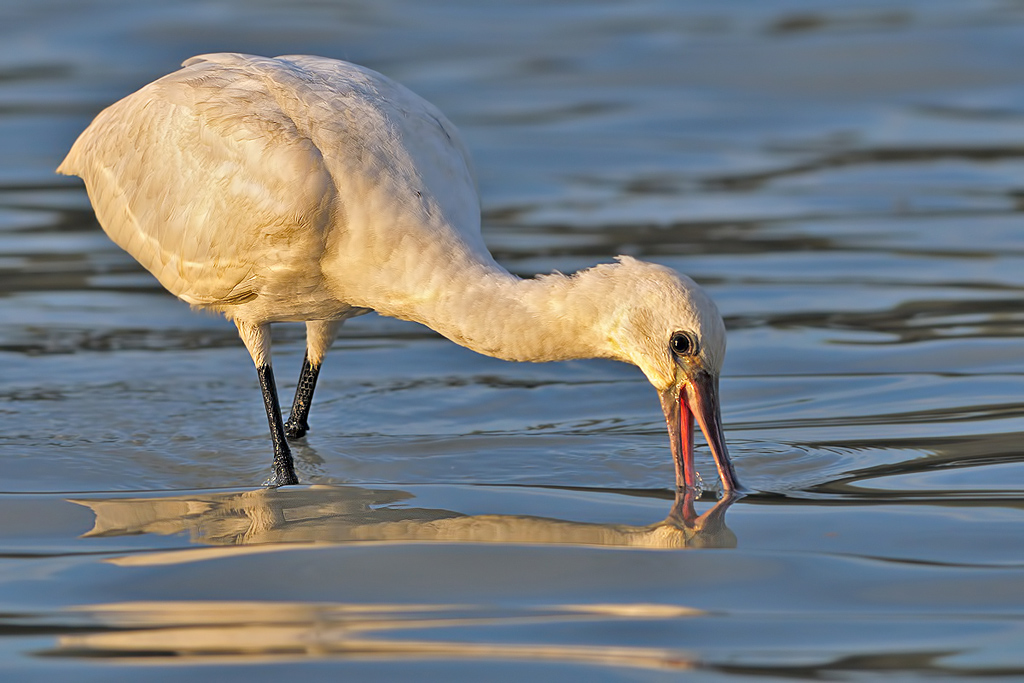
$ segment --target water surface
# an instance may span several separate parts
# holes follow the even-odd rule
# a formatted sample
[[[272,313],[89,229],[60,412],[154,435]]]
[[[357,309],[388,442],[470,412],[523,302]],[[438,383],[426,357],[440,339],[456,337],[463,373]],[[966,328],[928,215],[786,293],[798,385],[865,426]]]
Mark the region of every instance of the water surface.
[[[99,680],[279,680],[284,676],[435,680],[738,678],[1009,677],[1024,675],[1024,373],[1024,245],[1020,229],[1024,171],[1024,7],[1015,2],[677,3],[145,2],[0,3],[0,459],[5,477],[0,492],[0,668],[28,682],[67,674]],[[347,324],[324,365],[308,438],[294,449],[302,486],[272,492],[258,486],[269,474],[268,438],[255,373],[231,324],[178,303],[99,231],[80,182],[52,174],[75,137],[101,108],[198,53],[225,50],[270,54],[310,53],[355,60],[397,78],[438,105],[462,130],[474,154],[483,194],[485,237],[499,260],[519,274],[573,270],[625,253],[674,266],[706,285],[728,321],[729,350],[722,380],[724,424],[739,478],[756,492],[736,502],[677,500],[658,398],[636,368],[602,361],[517,365],[475,355],[416,325],[368,315]],[[275,328],[275,366],[285,396],[303,359],[302,329]],[[715,471],[702,443],[697,465]]]

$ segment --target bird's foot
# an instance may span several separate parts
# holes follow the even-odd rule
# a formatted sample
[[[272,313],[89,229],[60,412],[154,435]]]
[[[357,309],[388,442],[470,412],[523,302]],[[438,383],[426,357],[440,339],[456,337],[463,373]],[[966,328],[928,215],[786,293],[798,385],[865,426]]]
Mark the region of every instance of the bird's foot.
[[[274,475],[264,481],[262,485],[267,488],[276,488],[288,485],[294,485],[299,483],[298,479],[294,471],[288,472],[283,472],[275,471]]]
[[[299,484],[299,482],[290,453],[286,453],[276,455],[273,465],[273,474],[263,485],[270,488],[276,488],[282,486]]]
[[[285,434],[288,439],[295,439],[304,437],[309,429],[308,425],[303,419],[302,421],[289,418],[284,424],[284,430]]]

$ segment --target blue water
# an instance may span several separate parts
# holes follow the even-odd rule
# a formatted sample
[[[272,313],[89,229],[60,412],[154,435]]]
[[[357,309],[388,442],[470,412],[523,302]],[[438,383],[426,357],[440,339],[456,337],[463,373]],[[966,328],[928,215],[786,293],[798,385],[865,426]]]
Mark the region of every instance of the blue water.
[[[1024,675],[1024,296],[1024,70],[1024,6],[1011,2],[477,2],[33,2],[0,2],[0,463],[0,671],[13,680],[278,680],[287,677],[376,680],[660,679],[1014,677]],[[272,491],[258,487],[269,474],[269,446],[255,372],[231,324],[177,302],[100,232],[80,182],[52,174],[72,141],[100,109],[198,53],[228,50],[267,54],[310,53],[356,61],[394,77],[440,106],[467,138],[480,176],[486,240],[499,260],[519,274],[574,270],[624,253],[668,264],[704,283],[727,319],[729,348],[721,385],[726,436],[741,481],[755,493],[736,502],[674,500],[672,464],[656,395],[636,368],[598,360],[528,366],[477,356],[416,325],[368,315],[347,324],[325,363],[306,441],[294,449],[302,486]],[[283,395],[289,394],[303,356],[302,328],[275,328],[275,365]],[[697,461],[709,484],[714,465],[701,442]]]

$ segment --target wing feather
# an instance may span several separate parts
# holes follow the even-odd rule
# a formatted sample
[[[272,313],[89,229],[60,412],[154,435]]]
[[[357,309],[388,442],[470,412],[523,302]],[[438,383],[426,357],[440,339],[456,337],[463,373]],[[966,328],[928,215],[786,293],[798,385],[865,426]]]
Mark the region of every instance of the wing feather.
[[[306,55],[271,58],[227,53],[196,56],[182,67],[104,110],[79,138],[58,171],[83,177],[101,225],[112,239],[152,272],[166,288],[191,304],[221,309],[259,297],[263,307],[247,303],[249,319],[308,319],[320,301],[320,315],[337,315],[341,304],[370,308],[418,300],[434,293],[423,283],[439,280],[435,271],[464,257],[494,264],[480,234],[480,209],[473,166],[457,130],[437,109],[396,82],[360,66]]]
[[[301,268],[294,260],[314,255],[329,217],[332,185],[319,150],[282,109],[263,78],[243,66],[193,59],[181,70],[160,79],[102,111],[79,138],[58,171],[83,177],[100,223],[111,239],[135,258],[171,292],[194,305],[216,305],[248,300],[260,291],[264,278],[280,276],[280,269]]]

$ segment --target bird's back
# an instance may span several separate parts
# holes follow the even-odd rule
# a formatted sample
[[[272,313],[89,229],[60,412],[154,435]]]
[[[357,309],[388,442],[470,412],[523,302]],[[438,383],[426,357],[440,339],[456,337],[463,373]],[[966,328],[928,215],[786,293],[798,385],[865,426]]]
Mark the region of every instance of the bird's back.
[[[300,56],[274,59],[234,54],[215,54],[192,58],[179,70],[152,83],[104,110],[79,138],[58,171],[83,177],[98,218],[109,236],[158,278],[167,289],[190,303],[253,319],[308,319],[338,316],[346,304],[365,305],[347,296],[359,276],[388,277],[388,268],[400,269],[417,242],[434,240],[458,249],[486,253],[479,235],[479,205],[468,155],[453,126],[431,105],[401,86],[368,69],[330,59]]]

